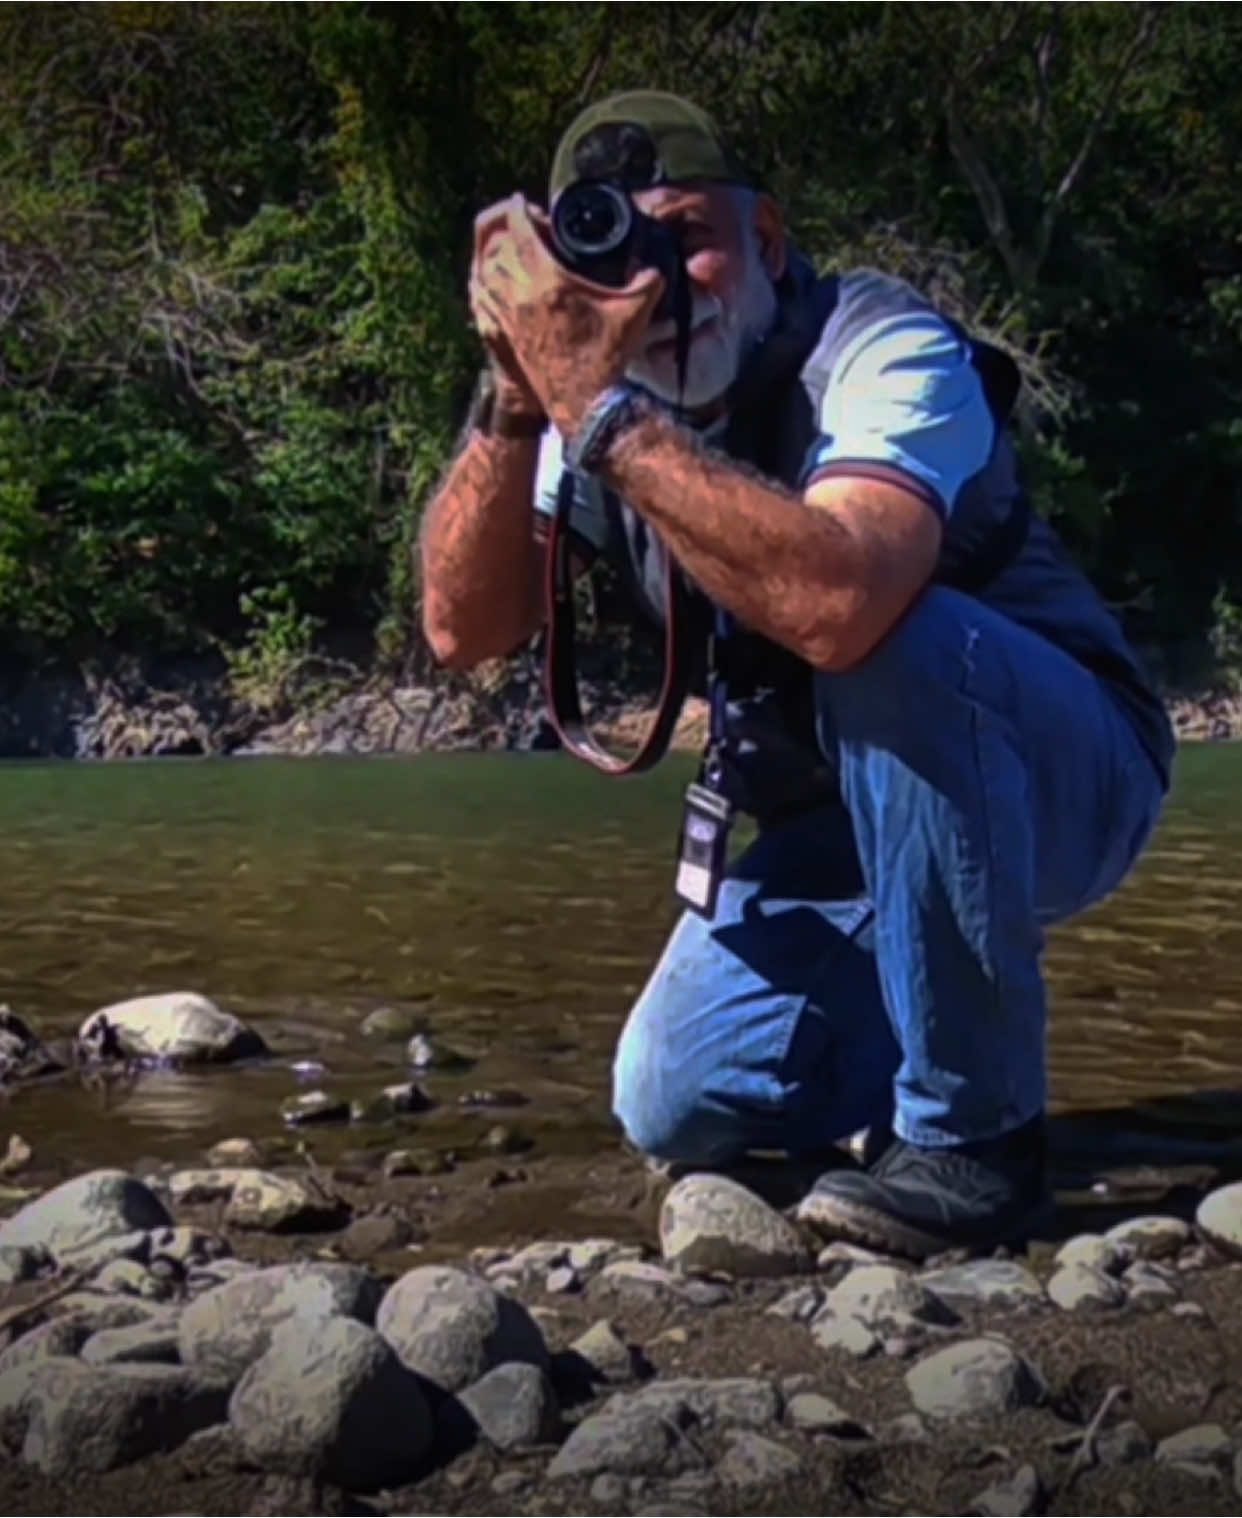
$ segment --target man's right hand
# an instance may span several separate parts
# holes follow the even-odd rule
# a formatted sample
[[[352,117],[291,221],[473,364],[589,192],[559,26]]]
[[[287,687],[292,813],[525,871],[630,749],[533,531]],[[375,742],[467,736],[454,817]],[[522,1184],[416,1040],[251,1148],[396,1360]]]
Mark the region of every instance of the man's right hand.
[[[496,388],[496,402],[505,412],[542,416],[543,408],[503,333],[483,308],[477,297],[480,279],[488,253],[488,241],[506,226],[505,213],[508,199],[488,207],[475,218],[473,253],[469,285],[470,304],[475,327],[488,352]]]

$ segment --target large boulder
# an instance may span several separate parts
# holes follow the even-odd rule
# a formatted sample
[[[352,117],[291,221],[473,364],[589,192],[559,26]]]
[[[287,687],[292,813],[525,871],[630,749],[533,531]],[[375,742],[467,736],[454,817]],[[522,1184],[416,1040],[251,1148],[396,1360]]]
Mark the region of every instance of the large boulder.
[[[28,1421],[21,1458],[44,1473],[61,1479],[88,1472],[101,1472],[163,1450],[174,1449],[197,1430],[220,1421],[226,1408],[226,1391],[177,1366],[152,1364],[88,1365],[79,1360],[49,1359],[32,1374],[23,1404]]]
[[[341,1316],[304,1322],[288,1322],[274,1333],[269,1349],[250,1366],[234,1390],[229,1405],[229,1419],[243,1451],[266,1471],[298,1476],[314,1475],[352,1490],[372,1491],[412,1480],[431,1442],[432,1414],[416,1377],[402,1364],[391,1347],[373,1329]]]
[[[345,1317],[372,1325],[384,1287],[363,1268],[332,1262],[311,1262],[256,1270],[211,1288],[186,1306],[179,1319],[178,1340],[181,1361],[228,1382],[236,1382],[248,1367],[267,1351],[278,1328],[294,1319],[305,1326],[329,1317]]]
[[[504,1362],[524,1362],[546,1369],[550,1358],[541,1330],[520,1303],[497,1292],[483,1280],[451,1267],[425,1266],[410,1270],[390,1287],[379,1306],[375,1327],[397,1352],[404,1364],[447,1392],[458,1392]]]
[[[36,1198],[0,1226],[0,1247],[43,1248],[57,1258],[94,1245],[113,1236],[170,1226],[173,1220],[156,1195],[146,1185],[120,1170],[101,1169],[71,1179]]]
[[[209,999],[194,992],[171,992],[134,998],[96,1010],[80,1025],[77,1048],[85,1058],[151,1059],[170,1063],[217,1063],[264,1055],[268,1051],[261,1037],[231,1013],[225,1012]]]

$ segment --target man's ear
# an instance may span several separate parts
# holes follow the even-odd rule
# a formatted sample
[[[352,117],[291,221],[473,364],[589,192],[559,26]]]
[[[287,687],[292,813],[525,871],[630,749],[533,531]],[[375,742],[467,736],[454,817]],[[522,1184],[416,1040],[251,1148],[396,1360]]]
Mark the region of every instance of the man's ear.
[[[754,197],[754,224],[765,269],[775,284],[785,275],[788,259],[788,242],[783,218],[779,205],[770,195],[760,192]]]

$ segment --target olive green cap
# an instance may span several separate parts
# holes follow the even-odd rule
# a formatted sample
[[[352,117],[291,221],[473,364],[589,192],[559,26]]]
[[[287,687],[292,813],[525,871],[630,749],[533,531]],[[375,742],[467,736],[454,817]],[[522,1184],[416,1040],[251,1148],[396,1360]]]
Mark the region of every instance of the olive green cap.
[[[707,113],[682,97],[658,91],[642,90],[619,93],[584,109],[565,132],[556,150],[549,182],[550,202],[572,181],[586,177],[628,177],[632,189],[645,184],[713,181],[747,185],[752,182]],[[639,142],[639,174],[626,173],[634,161],[633,139]],[[628,127],[638,130],[620,139],[607,128],[624,129]],[[625,159],[625,167],[610,167],[619,157]]]

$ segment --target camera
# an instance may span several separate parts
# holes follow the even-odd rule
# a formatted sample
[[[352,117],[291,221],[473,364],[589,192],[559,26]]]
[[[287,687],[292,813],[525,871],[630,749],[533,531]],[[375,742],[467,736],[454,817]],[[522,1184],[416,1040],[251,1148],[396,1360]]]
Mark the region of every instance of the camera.
[[[665,279],[665,291],[653,318],[657,320],[676,320],[686,281],[681,242],[669,227],[639,212],[626,190],[608,179],[582,178],[566,187],[554,205],[551,221],[553,242],[558,256],[568,269],[596,283],[616,288],[625,286],[636,267],[655,267]]]

